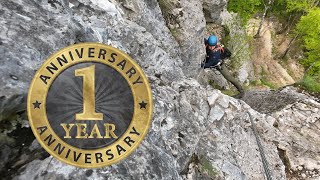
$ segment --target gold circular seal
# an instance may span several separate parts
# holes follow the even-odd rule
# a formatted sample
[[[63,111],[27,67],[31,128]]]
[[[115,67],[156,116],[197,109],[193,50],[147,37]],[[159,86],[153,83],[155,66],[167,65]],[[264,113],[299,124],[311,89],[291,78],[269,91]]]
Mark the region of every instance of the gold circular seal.
[[[97,168],[113,164],[123,159],[133,152],[141,142],[148,131],[152,116],[153,104],[150,86],[147,79],[139,65],[125,53],[113,47],[98,43],[82,43],[73,45],[60,50],[49,57],[36,73],[29,89],[27,109],[31,127],[35,136],[43,148],[54,157],[70,165],[85,168]]]

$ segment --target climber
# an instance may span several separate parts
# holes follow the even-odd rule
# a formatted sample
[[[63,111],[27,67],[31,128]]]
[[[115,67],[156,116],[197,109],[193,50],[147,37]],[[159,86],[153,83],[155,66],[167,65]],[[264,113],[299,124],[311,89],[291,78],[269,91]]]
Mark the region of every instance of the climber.
[[[240,93],[240,98],[244,93],[244,91],[240,83],[234,78],[231,75],[227,69],[224,63],[224,59],[225,59],[231,56],[231,52],[221,44],[219,42],[218,44],[218,39],[215,35],[210,35],[208,39],[204,39],[204,41],[206,49],[206,59],[201,63],[201,67],[204,68],[216,69],[223,75],[225,79],[233,84],[237,89]]]

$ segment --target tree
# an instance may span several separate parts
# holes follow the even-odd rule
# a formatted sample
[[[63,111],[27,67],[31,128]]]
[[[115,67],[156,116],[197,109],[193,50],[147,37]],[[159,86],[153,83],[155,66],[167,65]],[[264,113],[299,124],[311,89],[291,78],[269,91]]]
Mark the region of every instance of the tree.
[[[242,20],[244,25],[245,25],[250,18],[261,9],[261,0],[248,0],[244,1],[234,0],[230,0],[228,1],[228,5],[227,7],[228,11],[232,11],[238,13]]]
[[[300,34],[304,43],[304,48],[305,46],[307,58],[306,59],[302,61],[302,64],[306,66],[308,68],[308,72],[305,72],[309,74],[309,75],[316,76],[320,75],[320,45],[319,47],[320,41],[320,8],[314,8],[310,10],[309,10],[308,14],[302,16],[296,27],[296,29],[295,33]]]
[[[291,29],[292,25],[297,23],[297,19],[298,20],[304,15],[308,13],[309,13],[309,11],[313,9],[319,4],[319,0],[275,0],[275,4],[274,9],[277,10],[283,10],[284,7],[285,13],[283,14],[289,16],[292,21],[287,23],[288,24],[284,30],[288,32],[287,33],[291,31]],[[291,46],[295,40],[300,38],[301,34],[296,32],[294,36],[291,40],[287,48],[284,53],[281,57],[282,59],[286,56],[289,51],[291,47]]]
[[[319,5],[319,0],[286,0],[287,2],[286,1],[287,7],[287,12],[307,12],[317,6],[318,3]]]
[[[267,0],[267,4],[264,0],[262,0],[264,6],[264,10],[260,23],[258,30],[255,36],[256,38],[259,37],[260,37],[260,35],[263,23],[265,18],[267,14],[269,9],[270,9],[272,2],[272,0]]]

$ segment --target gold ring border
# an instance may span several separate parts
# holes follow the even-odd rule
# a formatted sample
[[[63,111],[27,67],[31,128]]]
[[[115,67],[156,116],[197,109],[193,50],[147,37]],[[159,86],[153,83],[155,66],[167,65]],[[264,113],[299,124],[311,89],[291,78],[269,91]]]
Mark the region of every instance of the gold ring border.
[[[99,43],[94,43],[89,42],[85,43],[81,43],[69,46],[66,47],[56,52],[47,58],[45,62],[41,66],[35,74],[30,86],[28,94],[27,106],[28,116],[30,123],[31,128],[36,138],[41,145],[48,153],[56,158],[61,161],[70,165],[82,168],[98,168],[114,164],[127,157],[138,147],[146,135],[150,127],[152,116],[153,109],[153,105],[152,92],[147,78],[140,66],[128,55],[120,50],[108,45],[103,44]],[[103,163],[97,164],[93,164],[75,163],[59,156],[51,148],[46,145],[38,133],[34,125],[34,121],[32,115],[31,109],[32,103],[33,98],[31,98],[34,87],[36,80],[39,76],[41,71],[51,62],[57,57],[65,52],[69,50],[75,49],[78,47],[101,47],[107,50],[110,50],[124,57],[137,71],[141,77],[141,79],[144,83],[145,89],[147,96],[146,102],[148,102],[147,108],[148,110],[146,115],[147,117],[145,127],[140,134],[140,136],[130,149],[129,149],[122,155],[116,157],[110,161],[106,161]],[[138,104],[133,86],[130,82],[127,77],[123,72],[112,66],[110,66],[119,72],[128,82],[133,92],[135,109],[134,110],[134,116],[126,132],[113,143],[109,146],[93,150],[83,150],[72,146],[68,144],[63,141],[57,136],[55,134],[47,120],[47,116],[46,118],[48,130],[50,130],[55,138],[63,144],[65,143],[67,148],[71,149],[72,147],[78,151],[89,152],[93,153],[98,151],[112,149],[122,140],[124,136],[128,134],[134,123]],[[109,66],[111,65],[101,60],[83,60],[76,63],[76,59],[70,63],[63,68],[59,69],[57,75],[49,82],[46,92],[50,89],[51,84],[54,80],[63,70],[73,65],[83,62],[98,62]],[[46,103],[44,100],[43,102],[44,112]],[[47,97],[47,92],[44,96]],[[67,159],[71,159],[70,157]]]

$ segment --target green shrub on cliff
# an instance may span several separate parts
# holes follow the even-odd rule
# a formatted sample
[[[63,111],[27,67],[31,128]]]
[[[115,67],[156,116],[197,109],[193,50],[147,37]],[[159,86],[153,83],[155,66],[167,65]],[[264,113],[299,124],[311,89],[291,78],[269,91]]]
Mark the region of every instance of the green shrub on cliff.
[[[262,6],[261,0],[248,0],[244,1],[234,0],[229,0],[228,3],[227,8],[229,12],[233,12],[238,13],[238,14],[241,18],[243,22],[243,24],[246,24],[249,19],[256,13],[261,10],[261,4]]]
[[[315,8],[311,10],[306,15],[302,16],[296,27],[296,33],[300,35],[302,39],[304,48],[305,48],[306,59],[305,59],[301,61],[304,66],[308,69],[306,74],[313,76],[320,75],[320,21],[320,8]]]
[[[319,47],[320,41],[320,8],[314,8],[309,11],[306,15],[302,16],[296,27],[295,33],[301,36],[301,40],[303,41],[303,45],[305,49],[305,53],[306,57],[305,59],[301,60],[301,64],[303,64],[306,69],[305,76],[300,84],[306,89],[313,92],[320,92],[320,45]]]
[[[310,92],[314,92],[319,93],[320,91],[320,76],[313,76],[305,75],[303,79],[299,82],[297,84],[301,86],[304,89],[308,90]]]

